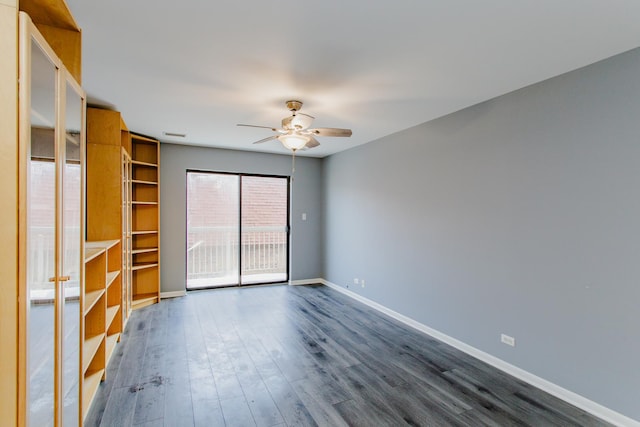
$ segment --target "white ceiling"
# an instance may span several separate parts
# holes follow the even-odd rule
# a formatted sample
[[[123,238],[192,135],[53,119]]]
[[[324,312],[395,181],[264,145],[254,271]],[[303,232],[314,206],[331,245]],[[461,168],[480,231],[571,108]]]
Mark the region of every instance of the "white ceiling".
[[[122,112],[129,128],[165,141],[246,150],[287,153],[277,140],[254,146],[252,142],[272,134],[270,130],[236,127],[237,122],[279,127],[281,119],[289,114],[283,102],[291,98],[305,102],[302,111],[316,117],[313,127],[340,127],[354,129],[352,138],[318,138],[322,145],[303,154],[322,157],[384,136],[511,91],[640,46],[640,1],[634,0],[375,0],[312,1],[216,0],[66,0],[83,33],[83,84],[91,103],[105,105]],[[188,134],[184,139],[163,136],[164,131]]]

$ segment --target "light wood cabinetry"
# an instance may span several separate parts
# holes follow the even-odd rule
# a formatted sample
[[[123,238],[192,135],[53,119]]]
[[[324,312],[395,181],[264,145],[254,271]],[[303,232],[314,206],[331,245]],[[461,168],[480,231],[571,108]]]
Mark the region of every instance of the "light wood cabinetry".
[[[0,62],[0,92],[2,96],[0,100],[0,168],[4,177],[0,180],[0,197],[3,202],[0,206],[0,234],[4,237],[0,249],[0,270],[8,277],[17,278],[19,269],[18,246],[19,235],[18,207],[18,189],[19,185],[18,164],[18,97],[18,0],[4,0],[0,6],[0,51],[2,55]],[[0,285],[0,342],[6,343],[0,347],[0,390],[0,411],[2,422],[12,426],[18,425],[19,390],[18,385],[22,376],[18,368],[18,349],[9,343],[17,343],[19,338],[18,303],[18,287],[13,279],[3,281]]]
[[[132,207],[131,211],[132,219],[132,284],[133,292],[132,299],[133,309],[159,302],[160,298],[160,269],[159,262],[160,258],[159,249],[160,234],[159,227],[159,195],[160,162],[159,141],[154,139],[131,133],[132,195]]]
[[[159,226],[159,141],[128,130],[119,112],[95,108],[88,108],[87,115],[87,235],[89,240],[122,239],[122,298],[123,321],[125,322],[131,310],[160,302],[159,241],[160,237]]]
[[[107,365],[113,353],[122,331],[122,312],[121,308],[122,292],[122,279],[121,266],[122,258],[120,240],[109,240],[107,241],[88,241],[85,245],[85,287],[82,319],[84,332],[81,359],[83,385],[82,394],[82,415],[84,419],[100,382],[105,379]]]
[[[21,11],[19,18],[19,117],[18,171],[19,193],[19,248],[18,297],[19,321],[18,354],[18,425],[79,425],[81,421],[81,391],[83,384],[81,373],[83,292],[84,284],[84,205],[85,93],[64,65],[75,56],[61,45],[54,51],[49,40],[57,31],[54,18],[47,22],[48,32],[42,31],[42,24]],[[24,6],[38,6],[38,2],[27,2]]]
[[[123,232],[126,219],[123,213],[126,208],[125,171],[122,164],[123,155],[122,140],[129,140],[129,133],[118,112],[89,107],[87,111],[87,237],[85,256],[86,283],[84,297],[86,302],[83,317],[85,328],[83,347],[83,418],[87,413],[100,381],[105,379],[106,367],[128,319],[126,288],[131,273],[126,270],[130,265],[126,236]]]
[[[89,107],[87,111],[87,240],[103,240],[120,239],[122,231],[122,216],[121,212],[122,196],[122,172],[121,168],[122,146],[122,140],[129,138],[129,133],[122,120],[119,112]]]
[[[68,71],[78,83],[81,83],[81,32],[64,0],[19,0],[20,10],[28,14],[49,45]]]

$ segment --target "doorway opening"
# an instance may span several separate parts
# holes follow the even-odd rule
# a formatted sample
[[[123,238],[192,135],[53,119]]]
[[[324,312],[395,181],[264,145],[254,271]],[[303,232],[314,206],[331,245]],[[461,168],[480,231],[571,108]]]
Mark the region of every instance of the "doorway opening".
[[[288,281],[289,241],[289,177],[195,171],[187,171],[187,290],[233,286],[279,283]]]

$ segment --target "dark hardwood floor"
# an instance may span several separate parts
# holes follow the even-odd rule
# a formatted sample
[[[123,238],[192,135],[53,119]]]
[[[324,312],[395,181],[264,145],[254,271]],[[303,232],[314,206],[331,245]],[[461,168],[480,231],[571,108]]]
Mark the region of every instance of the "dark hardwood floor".
[[[324,286],[264,286],[191,292],[186,297],[171,299],[134,312],[108,369],[108,378],[101,386],[85,424],[89,426],[307,426],[398,426],[402,425],[457,426],[599,426],[607,424],[570,405]]]

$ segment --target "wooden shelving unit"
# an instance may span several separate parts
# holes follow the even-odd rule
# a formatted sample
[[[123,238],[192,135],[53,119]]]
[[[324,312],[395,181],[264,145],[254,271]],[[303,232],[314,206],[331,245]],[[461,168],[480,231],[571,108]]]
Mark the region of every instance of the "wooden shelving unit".
[[[133,258],[132,251],[132,231],[131,229],[132,217],[131,213],[132,209],[132,180],[131,176],[132,172],[130,152],[131,148],[131,140],[130,135],[128,132],[122,139],[121,159],[122,183],[122,203],[121,207],[122,219],[122,261],[123,273],[122,281],[123,285],[122,290],[123,329],[132,309],[132,262]]]
[[[127,262],[128,250],[126,236],[123,232],[126,218],[122,213],[127,204],[125,200],[126,186],[122,164],[123,152],[130,149],[130,139],[129,132],[119,112],[90,107],[87,110],[87,219],[86,228],[88,241],[85,246],[85,267],[87,282],[83,294],[85,303],[84,316],[85,331],[82,354],[83,364],[82,414],[84,419],[100,381],[104,379],[107,365],[126,323],[128,315],[126,298],[130,263]]]
[[[122,257],[120,239],[92,241],[85,242],[85,283],[82,319],[84,335],[82,345],[81,361],[83,385],[82,390],[82,416],[84,420],[100,382],[105,379],[107,365],[122,331],[122,315],[121,304],[122,296],[121,267]]]
[[[84,419],[100,383],[105,377],[107,365],[115,350],[131,310],[159,302],[159,141],[129,132],[119,112],[90,107],[87,111],[87,240],[85,247],[85,269],[86,285],[83,293],[84,303],[83,321],[84,329],[82,356],[82,413]]]
[[[160,162],[159,141],[137,134],[131,133],[132,201],[131,213],[132,217],[132,286],[133,292],[132,305],[134,309],[143,307],[158,302],[160,298],[160,293],[159,212],[160,196],[159,192]]]

